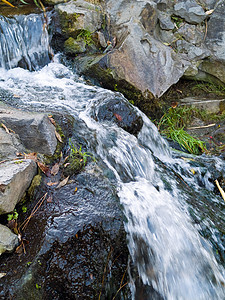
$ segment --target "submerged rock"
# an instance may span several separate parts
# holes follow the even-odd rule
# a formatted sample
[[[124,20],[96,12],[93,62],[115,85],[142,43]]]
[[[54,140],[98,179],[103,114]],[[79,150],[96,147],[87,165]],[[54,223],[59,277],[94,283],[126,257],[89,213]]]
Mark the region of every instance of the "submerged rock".
[[[121,97],[111,97],[113,98],[108,98],[104,100],[106,101],[101,101],[97,107],[95,107],[95,111],[93,113],[93,118],[97,120],[98,121],[109,121],[114,122],[120,127],[132,134],[137,135],[141,129],[143,125],[143,121],[140,115],[138,115],[136,110],[134,109],[130,103],[126,101]]]
[[[22,160],[9,161],[1,164],[0,167],[0,214],[7,213],[13,211],[16,205],[21,199],[24,193],[29,186],[37,170],[36,163],[32,160],[26,160],[22,159]]]
[[[12,252],[17,245],[18,245],[19,241],[17,235],[13,234],[9,228],[0,224],[0,255],[5,252]]]

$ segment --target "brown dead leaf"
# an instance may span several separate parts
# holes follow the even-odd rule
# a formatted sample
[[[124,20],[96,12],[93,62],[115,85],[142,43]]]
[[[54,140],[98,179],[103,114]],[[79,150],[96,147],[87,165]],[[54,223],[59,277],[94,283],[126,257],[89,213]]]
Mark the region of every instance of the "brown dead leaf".
[[[2,127],[5,129],[6,133],[10,134],[10,132],[8,128],[6,127],[7,126],[2,123],[1,124],[1,128]]]
[[[21,98],[21,96],[14,94],[13,97],[16,98]]]
[[[36,163],[37,159],[37,153],[36,152],[32,152],[32,153],[25,154],[24,157],[26,159],[30,159],[35,161]]]
[[[57,162],[52,168],[51,170],[51,174],[54,176],[58,174],[59,170],[59,165]]]
[[[69,164],[70,166],[70,163],[66,163],[64,166],[66,168]]]
[[[48,182],[47,185],[49,186],[53,186],[59,184],[58,180],[57,182]]]
[[[53,196],[51,195],[47,198],[46,202],[47,200],[47,203],[52,203],[53,201]]]
[[[16,152],[16,156],[23,156],[25,155],[19,152]]]
[[[23,252],[23,248],[22,243],[16,248],[15,252],[18,254],[22,254]]]
[[[63,142],[61,137],[59,133],[55,130],[55,135],[58,140],[58,141],[62,143]]]
[[[69,176],[67,177],[59,183],[59,185],[55,188],[58,189],[66,185],[69,179]]]
[[[66,156],[64,160],[63,164],[66,162],[69,157],[70,156]]]
[[[5,184],[1,184],[0,182],[0,192],[4,193],[6,189],[6,185]]]
[[[51,174],[50,175],[50,170],[47,166],[40,162],[37,162],[38,166],[45,175],[49,177]]]
[[[55,126],[56,126],[56,123],[52,116],[53,115],[49,115],[48,117],[51,123]]]

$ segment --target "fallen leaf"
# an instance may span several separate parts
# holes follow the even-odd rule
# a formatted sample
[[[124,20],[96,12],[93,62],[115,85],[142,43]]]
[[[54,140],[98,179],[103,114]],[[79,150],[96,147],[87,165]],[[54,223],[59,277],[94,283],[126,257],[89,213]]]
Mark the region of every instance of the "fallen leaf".
[[[49,186],[53,186],[59,184],[58,180],[57,182],[48,182],[47,185]]]
[[[75,194],[77,192],[78,188],[77,187],[75,188],[73,193]]]
[[[40,162],[37,162],[38,166],[45,175],[49,177],[51,174],[50,175],[50,170],[47,166]]]
[[[114,115],[117,119],[118,121],[122,121],[122,118],[119,114],[115,113],[114,114]]]
[[[47,198],[46,202],[47,200],[47,203],[52,203],[53,201],[53,196],[51,195]]]
[[[67,177],[59,183],[59,185],[55,188],[58,189],[66,185],[69,179],[69,176]]]
[[[196,173],[194,169],[190,169],[191,172],[194,176],[195,174]]]
[[[70,163],[66,163],[64,166],[66,168],[69,164],[70,166]]]
[[[1,125],[4,129],[5,129],[6,133],[10,134],[10,132],[8,128],[6,126],[6,124],[5,126],[2,122]]]
[[[7,273],[2,273],[4,272],[0,273],[0,278],[4,277],[4,275],[5,277]]]
[[[15,252],[18,254],[22,254],[23,250],[22,243],[16,248]]]
[[[16,152],[16,156],[23,156],[25,155],[19,152]]]
[[[16,98],[21,98],[21,96],[14,94],[13,97]]]
[[[53,115],[49,115],[48,117],[51,123],[55,126],[56,126],[56,123],[52,116]]]
[[[37,153],[36,152],[32,152],[32,153],[25,154],[24,157],[26,159],[30,159],[36,161],[37,161]]]
[[[63,163],[64,164],[69,157],[70,156],[66,156]]]
[[[58,140],[58,141],[62,143],[62,140],[60,135],[55,129],[55,135]]]
[[[214,10],[215,9],[212,9],[207,11],[206,10],[205,14],[208,15],[212,14]]]
[[[59,170],[59,165],[57,162],[52,168],[51,170],[51,174],[54,176],[58,174]]]

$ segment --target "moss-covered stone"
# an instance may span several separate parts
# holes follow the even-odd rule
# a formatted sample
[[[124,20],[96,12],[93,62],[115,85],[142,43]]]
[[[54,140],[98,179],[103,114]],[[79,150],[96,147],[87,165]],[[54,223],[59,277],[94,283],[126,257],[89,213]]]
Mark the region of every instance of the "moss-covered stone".
[[[40,175],[36,175],[33,179],[29,188],[27,192],[28,195],[30,199],[32,199],[34,195],[35,191],[38,186],[40,186],[42,178],[42,176]]]
[[[78,152],[70,155],[66,164],[66,166],[64,170],[64,175],[67,176],[71,176],[75,174],[79,173],[80,170],[84,167],[83,156]]]
[[[84,53],[86,50],[86,42],[83,40],[82,39],[78,40],[71,37],[65,41],[64,46],[65,53],[70,54],[75,54]]]

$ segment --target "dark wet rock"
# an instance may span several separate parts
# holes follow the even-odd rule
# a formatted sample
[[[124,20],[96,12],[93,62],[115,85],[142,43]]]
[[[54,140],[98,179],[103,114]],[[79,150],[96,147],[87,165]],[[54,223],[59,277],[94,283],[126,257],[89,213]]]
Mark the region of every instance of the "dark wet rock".
[[[0,255],[5,252],[12,252],[18,244],[19,242],[17,235],[13,234],[9,228],[0,224]]]
[[[35,113],[22,111],[8,106],[0,102],[0,121],[4,123],[7,127],[15,132],[19,137],[22,143],[25,147],[31,151],[40,153],[48,155],[53,155],[57,145],[57,140],[55,136],[55,128],[52,124],[48,118],[46,114],[40,113]]]
[[[31,160],[26,160],[18,160],[5,162],[0,165],[0,214],[7,213],[13,211],[16,205],[21,199],[24,193],[29,186],[34,176],[37,171],[36,163]]]
[[[175,14],[183,18],[189,23],[194,24],[198,24],[202,22],[206,17],[206,15],[204,9],[194,0],[188,0],[186,1],[179,1],[179,2],[175,4],[174,9]]]
[[[113,299],[120,287],[121,279],[125,276],[123,283],[127,282],[126,270],[128,261],[128,252],[126,242],[126,236],[124,231],[123,218],[119,202],[112,184],[104,177],[99,169],[90,164],[83,172],[73,178],[73,182],[59,189],[52,187],[48,190],[48,197],[51,196],[51,201],[45,201],[37,213],[30,221],[23,236],[30,242],[26,249],[27,253],[21,255],[18,262],[18,255],[2,256],[1,261],[2,271],[8,274],[0,280],[0,298],[9,299],[43,299],[98,299],[100,294],[102,299]],[[119,291],[116,299],[130,299],[127,285]],[[39,189],[40,198],[46,191],[46,186]],[[28,210],[35,206],[34,202]],[[46,178],[45,183],[50,180]]]
[[[93,118],[98,121],[109,121],[115,123],[120,127],[132,134],[137,135],[141,129],[143,125],[143,121],[141,117],[141,116],[138,115],[136,111],[130,103],[126,101],[121,97],[114,97],[114,96],[110,98],[100,102],[93,113]]]

